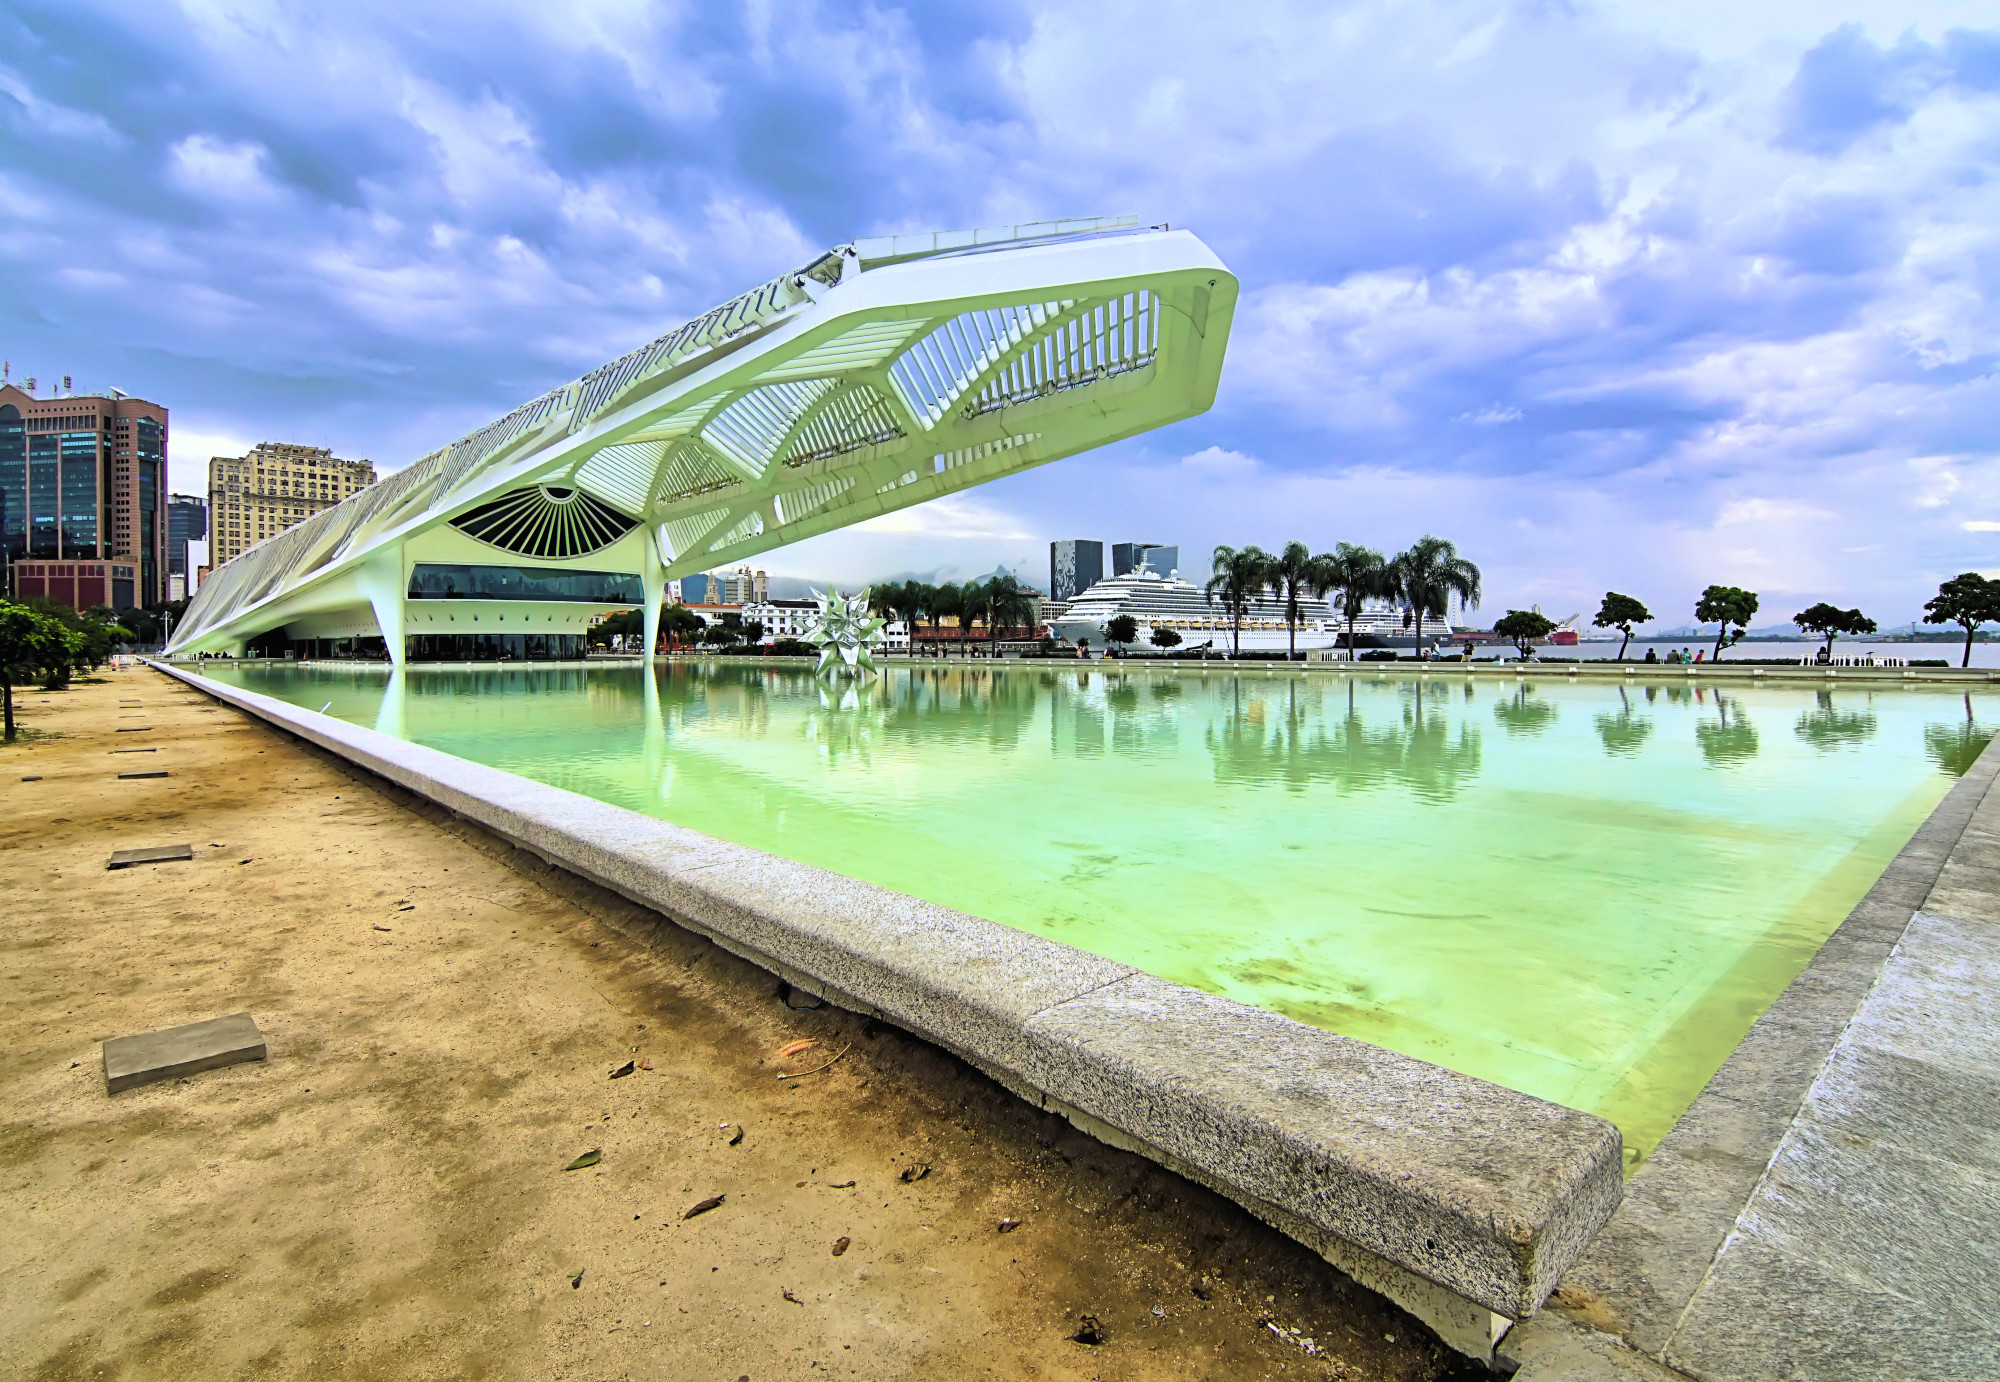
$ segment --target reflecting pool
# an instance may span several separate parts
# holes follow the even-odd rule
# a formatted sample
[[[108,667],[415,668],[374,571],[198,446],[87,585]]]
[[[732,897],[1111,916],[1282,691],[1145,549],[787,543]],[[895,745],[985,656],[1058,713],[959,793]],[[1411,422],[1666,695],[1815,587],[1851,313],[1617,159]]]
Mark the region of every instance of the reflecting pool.
[[[1149,971],[1614,1119],[1635,1161],[1655,1145],[1756,1018],[1806,962],[2000,725],[2000,703],[1980,692],[1580,683],[1382,675],[896,667],[871,684],[818,681],[807,668],[723,662],[639,667],[405,671],[208,664],[210,675],[470,759],[1035,932]]]

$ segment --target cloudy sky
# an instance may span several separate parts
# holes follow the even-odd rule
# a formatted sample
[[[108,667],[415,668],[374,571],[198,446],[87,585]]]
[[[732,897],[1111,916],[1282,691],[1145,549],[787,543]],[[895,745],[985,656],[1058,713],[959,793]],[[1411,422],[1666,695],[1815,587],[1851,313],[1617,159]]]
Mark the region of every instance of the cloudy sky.
[[[1679,623],[1711,580],[1757,588],[1778,617],[1824,597],[1900,623],[1947,574],[2000,567],[2000,321],[2000,24],[1990,3],[1654,0],[1645,3],[1055,4],[514,3],[0,0],[0,348],[15,375],[124,388],[172,408],[176,489],[201,489],[207,456],[266,439],[318,443],[389,469],[852,235],[1124,212],[1196,230],[1239,274],[1245,294],[1216,409],[1177,427],[767,557],[772,571],[844,579],[911,570],[973,575],[1004,563],[1045,579],[1048,538],[1327,545],[1350,539],[1392,550],[1427,531],[1452,538],[1486,570],[1489,612],[1534,603],[1562,615],[1617,587]]]

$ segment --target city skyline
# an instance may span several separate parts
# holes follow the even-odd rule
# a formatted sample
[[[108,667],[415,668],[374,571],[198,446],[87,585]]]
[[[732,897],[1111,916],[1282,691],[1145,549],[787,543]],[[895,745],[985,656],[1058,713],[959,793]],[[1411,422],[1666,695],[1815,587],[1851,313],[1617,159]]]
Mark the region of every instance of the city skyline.
[[[1757,587],[1776,605],[1825,598],[1903,622],[1946,575],[1995,567],[1994,334],[1981,262],[2000,233],[1986,143],[2000,88],[2000,35],[1955,6],[1585,7],[1542,13],[1456,5],[1230,12],[1170,7],[804,15],[779,35],[751,19],[643,17],[587,7],[575,25],[499,5],[439,39],[370,6],[241,17],[26,3],[5,18],[10,66],[0,73],[1,200],[15,375],[125,388],[175,409],[176,491],[204,461],[274,437],[377,458],[384,473],[821,246],[871,231],[982,225],[1046,215],[1128,211],[1196,229],[1244,280],[1245,295],[1215,411],[1165,431],[769,555],[772,574],[854,582],[888,570],[1043,570],[1049,542],[1096,526],[1171,536],[1195,567],[1214,543],[1406,546],[1426,531],[1449,537],[1485,568],[1495,600],[1565,609],[1626,589],[1676,623],[1711,581]]]

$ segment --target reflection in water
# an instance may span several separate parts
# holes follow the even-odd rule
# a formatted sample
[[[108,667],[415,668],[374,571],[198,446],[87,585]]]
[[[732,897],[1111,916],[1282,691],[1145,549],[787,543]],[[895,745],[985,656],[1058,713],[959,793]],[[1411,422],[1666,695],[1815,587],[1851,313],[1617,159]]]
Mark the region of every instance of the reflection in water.
[[[1994,732],[1975,723],[1973,702],[1970,693],[1964,696],[1964,719],[1953,723],[1935,723],[1925,726],[1923,737],[1927,753],[1943,770],[1954,775],[1964,775],[1985,749]]]
[[[1243,690],[1241,681],[1233,678],[1228,713],[1207,728],[1205,738],[1218,783],[1275,784],[1296,792],[1313,785],[1327,785],[1344,794],[1401,785],[1421,801],[1448,801],[1479,775],[1481,756],[1480,730],[1461,720],[1455,726],[1440,704],[1441,695],[1418,685],[1401,701],[1397,723],[1370,722],[1354,709],[1352,682],[1345,687],[1346,709],[1324,714],[1325,685],[1293,681]]]
[[[1594,717],[1594,726],[1606,753],[1618,756],[1627,756],[1637,753],[1654,732],[1655,722],[1650,715],[1635,713],[1628,691],[1622,685],[1618,688],[1620,705],[1616,712],[1598,712]]]
[[[1697,721],[1695,728],[1696,740],[1705,761],[1714,766],[1723,767],[1745,762],[1755,757],[1759,750],[1759,736],[1754,722],[1750,719],[1740,698],[1726,696],[1718,689],[1714,694],[1716,719]],[[1697,699],[1703,694],[1697,689]]]
[[[1879,726],[1873,711],[1836,708],[1831,690],[1821,690],[1816,693],[1815,707],[1800,715],[1794,730],[1799,738],[1821,751],[1830,751],[1859,744],[1872,737]]]
[[[1554,704],[1534,698],[1530,685],[1521,682],[1512,696],[1495,705],[1495,717],[1510,735],[1537,735],[1551,726],[1558,717],[1558,709]]]
[[[1614,1118],[1639,1152],[1653,1144],[1942,794],[1985,745],[1994,697],[1896,689],[1814,696],[1812,688],[1583,685],[1372,673],[1161,673],[1122,666],[896,666],[869,683],[824,682],[804,667],[724,661],[655,667],[410,669],[397,674],[309,668],[214,668],[219,677],[441,750],[1051,937],[1118,961]]]

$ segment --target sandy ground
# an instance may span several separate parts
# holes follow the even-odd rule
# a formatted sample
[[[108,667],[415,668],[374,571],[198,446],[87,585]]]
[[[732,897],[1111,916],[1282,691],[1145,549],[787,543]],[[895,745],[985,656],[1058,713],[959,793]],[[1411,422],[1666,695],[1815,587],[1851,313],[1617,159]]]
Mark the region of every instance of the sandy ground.
[[[1218,1197],[1042,1115],[930,1044],[834,1010],[792,1011],[770,975],[148,669],[129,669],[63,691],[18,693],[30,739],[0,751],[0,954],[0,1203],[0,1375],[23,1378],[882,1378],[1433,1378],[1482,1376],[1405,1315]],[[107,1096],[100,1042],[247,1008],[269,1041],[269,1060]],[[114,848],[186,842],[195,861],[107,872]],[[1086,1313],[1102,1322],[1101,1345],[1073,1340]],[[777,1051],[800,1037],[819,1043],[790,1061]],[[562,1169],[595,1148],[597,1166]]]

